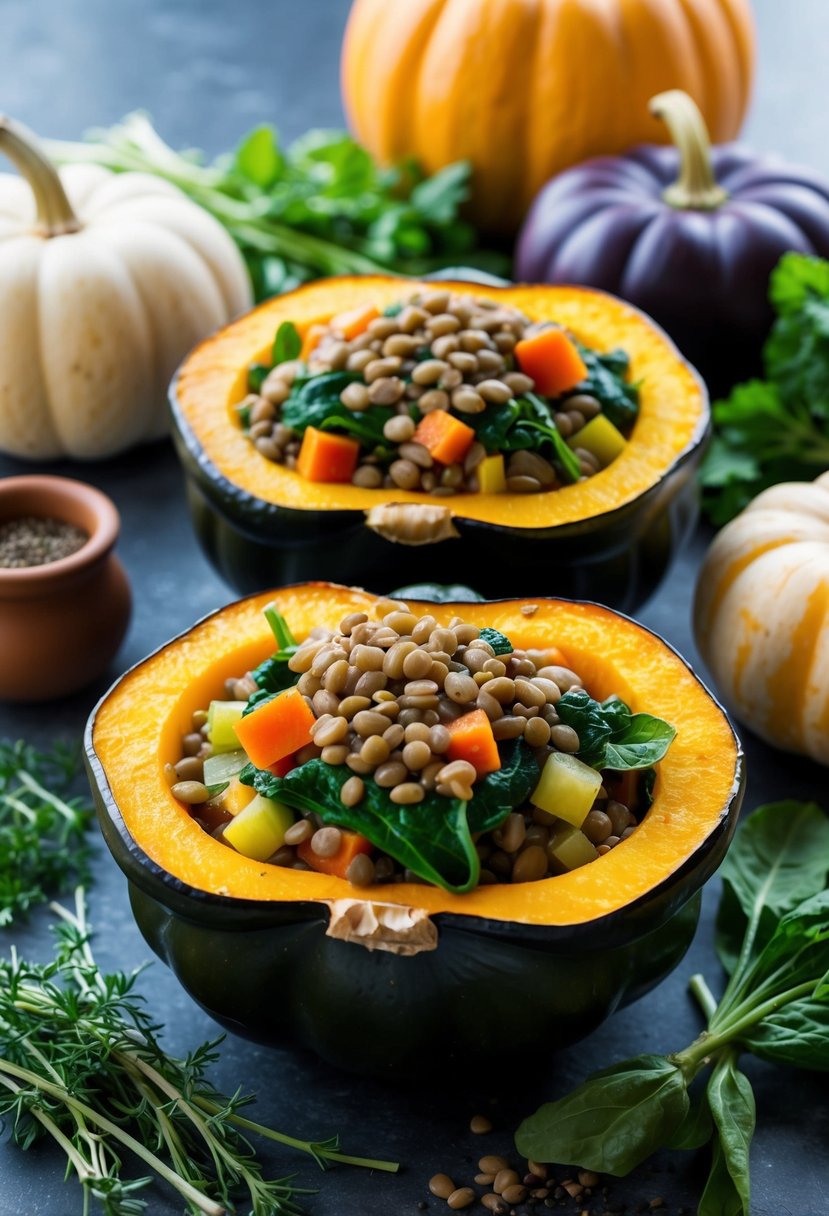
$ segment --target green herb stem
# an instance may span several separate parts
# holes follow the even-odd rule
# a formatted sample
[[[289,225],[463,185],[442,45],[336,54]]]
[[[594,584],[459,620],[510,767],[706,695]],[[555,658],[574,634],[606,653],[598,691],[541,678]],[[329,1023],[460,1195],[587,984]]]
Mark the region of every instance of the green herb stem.
[[[702,974],[698,973],[691,977],[688,988],[697,1000],[708,1022],[710,1022],[717,1009],[717,1002],[706,981]]]

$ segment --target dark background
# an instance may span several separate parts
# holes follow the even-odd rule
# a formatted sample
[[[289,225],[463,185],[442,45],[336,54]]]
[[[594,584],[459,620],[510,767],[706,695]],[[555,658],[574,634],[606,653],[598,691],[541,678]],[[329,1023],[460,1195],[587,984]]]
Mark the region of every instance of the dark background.
[[[245,130],[261,120],[273,121],[287,139],[314,125],[339,126],[338,53],[348,0],[44,0],[0,0],[0,106],[44,135],[77,138],[89,127],[109,124],[134,107],[149,109],[161,133],[175,146],[201,146],[212,155],[233,145]],[[320,1185],[320,1195],[308,1205],[316,1216],[391,1216],[416,1211],[431,1173],[443,1168],[465,1183],[482,1152],[509,1152],[512,1128],[541,1100],[563,1093],[592,1070],[628,1055],[675,1050],[692,1041],[702,1024],[685,988],[694,971],[703,969],[716,990],[721,978],[710,941],[719,887],[716,878],[706,890],[703,917],[694,945],[682,965],[662,987],[562,1056],[540,1044],[535,1060],[510,1083],[508,1096],[492,1101],[486,1076],[445,1093],[404,1091],[336,1073],[314,1060],[229,1039],[215,1074],[220,1086],[258,1091],[257,1117],[295,1135],[321,1137],[339,1130],[349,1151],[400,1159],[405,1167],[397,1178],[343,1169],[320,1177],[312,1163],[278,1152],[265,1155],[274,1176],[298,1169],[300,1185]],[[191,535],[176,461],[165,443],[103,465],[52,469],[89,479],[113,496],[124,518],[120,552],[131,576],[135,597],[134,622],[110,678],[231,596],[198,552]],[[829,173],[829,142],[825,130],[829,20],[826,0],[755,0],[760,39],[758,84],[746,135],[753,142]],[[829,1114],[820,1077],[748,1064],[757,1095],[758,1129],[751,1152],[755,1216],[825,1216],[829,1209]],[[76,1186],[65,1182],[59,1153],[41,1145],[25,1156],[0,1141],[0,1216],[74,1216],[83,1206]],[[100,849],[90,901],[98,956],[104,967],[133,968],[149,955],[130,917],[122,875]],[[611,1185],[613,1198],[633,1210],[660,1195],[670,1214],[695,1211],[706,1166],[705,1154],[666,1154],[628,1179]],[[780,756],[748,736],[749,806],[785,796],[824,797],[826,771],[797,758]],[[641,617],[696,661],[688,617],[693,583],[708,536],[701,532]],[[216,1030],[159,962],[140,981],[154,1013],[167,1024],[167,1046],[182,1052]],[[0,733],[46,741],[57,732],[76,737],[106,682],[74,698],[38,708],[0,706]],[[14,942],[39,957],[49,951],[47,920],[43,915],[30,927],[0,934],[0,950]],[[182,1208],[160,1189],[147,1192],[151,1216],[170,1216]],[[483,1139],[467,1133],[468,1119],[476,1111],[490,1112],[497,1130]],[[0,457],[1,476],[32,470]],[[444,1203],[430,1198],[430,1210],[446,1211]]]

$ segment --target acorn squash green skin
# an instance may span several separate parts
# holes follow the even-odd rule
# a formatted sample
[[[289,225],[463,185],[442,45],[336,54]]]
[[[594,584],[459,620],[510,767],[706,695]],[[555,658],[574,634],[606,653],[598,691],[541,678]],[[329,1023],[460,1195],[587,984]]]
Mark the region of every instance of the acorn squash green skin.
[[[359,585],[382,595],[403,584],[469,582],[486,600],[503,594],[506,570],[510,592],[517,597],[548,596],[596,600],[620,611],[633,612],[653,594],[695,525],[698,505],[696,474],[708,441],[708,427],[647,492],[608,513],[550,528],[520,529],[457,517],[453,521],[460,537],[417,547],[390,542],[366,527],[363,511],[305,511],[286,508],[257,498],[222,476],[207,458],[177,406],[175,381],[171,390],[174,441],[186,476],[188,501],[196,535],[209,561],[234,589],[244,595],[265,587],[321,579]]]
[[[743,765],[720,823],[687,863],[642,899],[613,914],[574,926],[540,926],[437,913],[438,949],[407,958],[326,937],[328,906],[310,901],[272,902],[233,899],[196,890],[160,868],[134,842],[110,794],[100,761],[91,746],[91,718],[86,742],[86,762],[104,840],[127,878],[134,917],[149,946],[169,965],[189,994],[217,1021],[233,1032],[273,1046],[305,1046],[337,1067],[399,1079],[422,1077],[430,1071],[482,1067],[496,1053],[502,1061],[545,1043],[566,1046],[590,1034],[610,1013],[647,993],[677,966],[691,943],[699,916],[702,886],[721,863],[735,828],[744,786]]]

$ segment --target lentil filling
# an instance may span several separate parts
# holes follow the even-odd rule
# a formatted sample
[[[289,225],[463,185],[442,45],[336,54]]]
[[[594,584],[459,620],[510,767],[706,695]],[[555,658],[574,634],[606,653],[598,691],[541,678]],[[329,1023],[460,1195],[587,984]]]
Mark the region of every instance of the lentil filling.
[[[532,493],[551,491],[595,475],[622,453],[638,413],[638,387],[628,379],[628,357],[622,350],[601,354],[582,345],[552,321],[533,321],[519,311],[487,298],[436,290],[417,293],[380,312],[370,304],[311,327],[303,340],[291,322],[282,323],[276,336],[271,365],[253,364],[248,373],[248,393],[237,408],[241,424],[260,454],[314,481],[349,482],[361,487],[422,491],[441,498],[467,492]]]
[[[255,670],[227,681],[222,695],[194,714],[191,731],[182,738],[182,757],[166,771],[174,793],[206,830],[245,855],[272,864],[336,874],[360,888],[386,882],[432,882],[453,891],[468,891],[480,884],[536,881],[592,862],[630,836],[650,804],[655,769],[676,734],[669,724],[646,713],[633,713],[618,697],[595,701],[555,647],[520,651],[498,630],[473,626],[456,615],[446,627],[397,601],[380,601],[375,621],[362,612],[346,616],[335,631],[319,627],[299,643],[273,605],[266,610],[278,650]]]

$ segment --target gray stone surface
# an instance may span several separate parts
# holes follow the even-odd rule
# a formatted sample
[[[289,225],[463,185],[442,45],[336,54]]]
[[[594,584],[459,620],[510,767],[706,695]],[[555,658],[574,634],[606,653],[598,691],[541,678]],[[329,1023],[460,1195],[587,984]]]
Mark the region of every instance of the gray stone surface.
[[[0,106],[45,134],[75,138],[87,127],[112,122],[130,108],[147,107],[171,142],[221,151],[258,120],[272,119],[288,137],[313,124],[338,124],[337,55],[347,0],[236,0],[0,0]],[[563,1093],[591,1070],[628,1055],[672,1050],[692,1040],[701,1024],[685,989],[692,972],[703,969],[716,989],[720,978],[711,944],[717,880],[706,891],[703,920],[689,956],[667,983],[566,1054],[555,1055],[555,1044],[542,1044],[522,1074],[508,1080],[506,1097],[490,1097],[498,1067],[449,1092],[403,1090],[337,1074],[310,1058],[228,1039],[215,1075],[220,1086],[257,1091],[260,1118],[295,1134],[322,1137],[338,1130],[350,1150],[400,1159],[405,1167],[397,1178],[342,1169],[320,1177],[312,1164],[278,1152],[264,1154],[275,1175],[297,1169],[301,1185],[321,1187],[308,1206],[318,1216],[390,1216],[417,1211],[428,1177],[440,1167],[468,1180],[480,1152],[509,1150],[511,1128],[542,1099]],[[52,469],[86,477],[114,497],[123,515],[121,551],[135,590],[135,618],[111,677],[232,596],[203,560],[192,540],[177,463],[166,444],[103,465]],[[829,147],[823,129],[828,24],[824,0],[798,0],[795,13],[777,0],[755,0],[760,29],[760,77],[748,134],[756,142],[829,171]],[[824,1216],[829,1209],[827,1170],[829,1112],[818,1076],[750,1065],[757,1096],[759,1126],[752,1152],[755,1216]],[[75,1184],[64,1183],[59,1153],[40,1145],[24,1157],[0,1140],[0,1216],[74,1216],[83,1206]],[[98,955],[104,966],[132,968],[149,954],[130,917],[123,878],[100,847],[91,905]],[[670,1215],[695,1212],[705,1165],[704,1154],[667,1154],[612,1188],[613,1198],[630,1206],[662,1195]],[[747,736],[750,778],[747,806],[783,796],[823,797],[826,771],[773,751]],[[701,532],[641,617],[694,661],[688,618],[692,585],[706,539]],[[215,1030],[159,962],[140,981],[151,1008],[166,1024],[169,1047],[183,1051]],[[45,741],[57,734],[77,735],[106,680],[98,687],[56,704],[27,708],[0,706],[0,732]],[[37,957],[47,956],[50,936],[42,917],[30,926],[0,938],[0,949],[13,941]],[[151,1216],[172,1216],[181,1207],[161,1188],[147,1193]],[[484,1140],[465,1131],[471,1113],[490,1111],[497,1130]],[[0,458],[0,476],[27,470]],[[446,1210],[440,1201],[429,1199],[430,1211]]]

